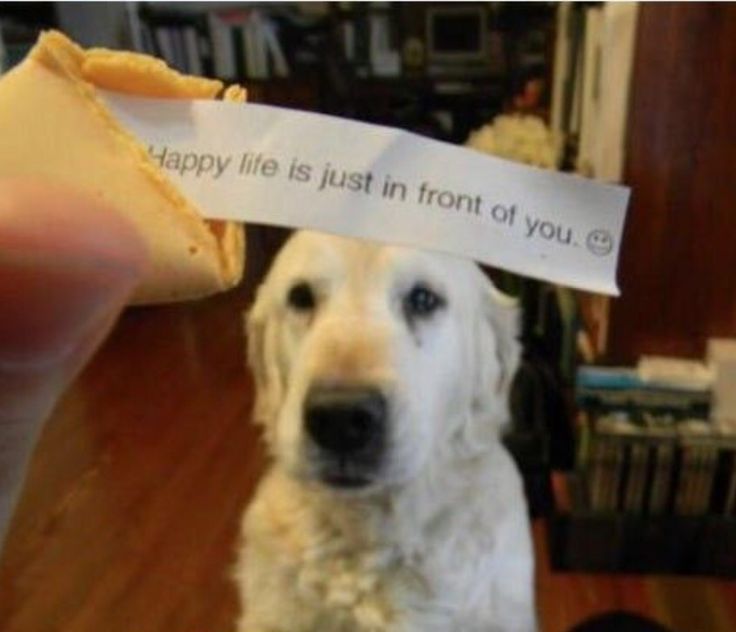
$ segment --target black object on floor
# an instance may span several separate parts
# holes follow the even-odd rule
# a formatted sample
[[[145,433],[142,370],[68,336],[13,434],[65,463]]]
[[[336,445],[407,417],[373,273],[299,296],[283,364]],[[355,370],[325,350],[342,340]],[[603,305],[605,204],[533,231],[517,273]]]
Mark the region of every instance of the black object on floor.
[[[675,632],[651,620],[635,614],[618,611],[595,616],[573,627],[569,632]]]

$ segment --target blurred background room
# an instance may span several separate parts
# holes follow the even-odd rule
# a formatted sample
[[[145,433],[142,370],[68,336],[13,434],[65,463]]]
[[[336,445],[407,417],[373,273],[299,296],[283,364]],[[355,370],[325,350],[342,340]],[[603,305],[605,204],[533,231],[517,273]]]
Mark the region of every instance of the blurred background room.
[[[519,297],[524,307],[522,363],[512,393],[513,423],[506,440],[523,473],[532,516],[537,558],[538,606],[542,632],[564,632],[595,614],[615,610],[639,614],[675,632],[730,632],[736,629],[736,110],[736,3],[377,2],[296,3],[222,2],[19,3],[0,4],[0,73],[22,60],[42,29],[58,28],[82,45],[131,49],[160,57],[177,70],[244,84],[250,101],[314,111],[396,127],[505,158],[629,186],[632,192],[618,272],[622,296],[611,299],[496,270],[487,270],[501,288]],[[7,632],[230,632],[237,600],[229,578],[239,517],[265,462],[255,431],[247,425],[253,390],[244,368],[240,315],[287,230],[249,226],[246,280],[230,293],[197,303],[128,309],[115,332],[54,413],[42,440],[0,564],[0,630]]]

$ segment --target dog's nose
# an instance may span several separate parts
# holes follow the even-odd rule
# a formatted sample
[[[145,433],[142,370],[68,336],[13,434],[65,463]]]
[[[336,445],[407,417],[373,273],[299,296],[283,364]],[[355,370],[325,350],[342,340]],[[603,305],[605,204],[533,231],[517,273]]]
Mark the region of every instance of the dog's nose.
[[[384,431],[387,405],[384,396],[376,389],[357,387],[314,387],[309,392],[306,399],[304,411],[307,432],[318,446],[339,456],[349,456],[370,448],[381,439]]]

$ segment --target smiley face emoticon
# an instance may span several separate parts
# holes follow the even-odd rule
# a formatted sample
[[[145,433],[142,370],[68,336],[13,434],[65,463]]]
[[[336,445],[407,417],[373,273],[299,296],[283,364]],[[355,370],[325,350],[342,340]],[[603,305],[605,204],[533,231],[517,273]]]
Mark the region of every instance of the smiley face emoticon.
[[[608,231],[601,229],[595,229],[588,234],[586,240],[586,245],[589,251],[595,255],[600,256],[608,255],[613,250],[613,239],[611,235]]]

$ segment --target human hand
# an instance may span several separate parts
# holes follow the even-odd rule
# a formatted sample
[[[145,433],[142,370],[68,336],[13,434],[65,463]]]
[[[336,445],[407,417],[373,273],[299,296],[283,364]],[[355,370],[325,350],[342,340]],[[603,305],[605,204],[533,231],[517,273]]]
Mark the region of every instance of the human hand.
[[[61,186],[27,180],[0,180],[0,549],[22,484],[26,467],[43,424],[66,387],[79,372],[108,333],[144,272],[147,260],[145,247],[131,226],[104,203]]]

